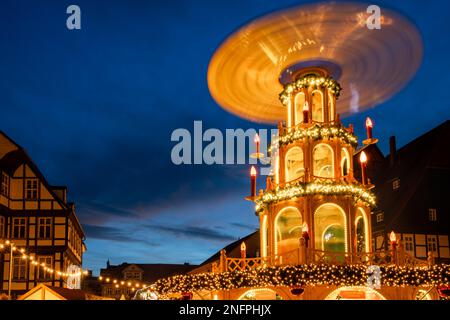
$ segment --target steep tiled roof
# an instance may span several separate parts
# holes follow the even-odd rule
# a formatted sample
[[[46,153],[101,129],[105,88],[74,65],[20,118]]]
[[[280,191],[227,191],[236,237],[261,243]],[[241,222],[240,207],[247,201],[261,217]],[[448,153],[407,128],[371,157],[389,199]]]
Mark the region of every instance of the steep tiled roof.
[[[448,219],[449,205],[446,199],[450,194],[449,180],[450,176],[450,121],[446,121],[437,127],[414,140],[396,151],[394,164],[390,163],[388,155],[373,180],[378,201],[378,210],[385,212],[386,229],[396,229],[400,232],[413,232],[412,228],[420,227],[422,233],[429,232],[439,232],[448,233],[448,227],[445,223]],[[441,207],[440,224],[430,224],[428,220],[427,208]],[[399,179],[400,187],[394,191],[392,183],[395,179]]]

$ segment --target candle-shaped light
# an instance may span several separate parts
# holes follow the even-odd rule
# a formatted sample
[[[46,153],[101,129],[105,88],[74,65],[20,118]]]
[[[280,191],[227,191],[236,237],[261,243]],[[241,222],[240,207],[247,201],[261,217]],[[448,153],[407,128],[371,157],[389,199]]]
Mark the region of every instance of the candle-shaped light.
[[[367,116],[366,123],[367,138],[368,140],[372,139],[372,134],[373,124],[372,120],[368,117]]]
[[[391,243],[392,249],[393,258],[393,262],[396,263],[398,262],[397,249],[397,240],[396,235],[394,231],[391,231],[389,238]]]
[[[246,246],[245,242],[242,242],[240,248],[241,254],[241,258],[245,259],[246,257]]]
[[[251,197],[255,197],[256,195],[256,177],[257,173],[255,167],[253,166],[252,165],[250,173],[251,181]]]
[[[259,154],[260,152],[260,138],[257,132],[254,139],[254,140],[256,147],[256,153]]]
[[[397,240],[396,235],[394,231],[391,231],[389,238],[390,238],[390,241],[394,248],[395,244],[396,246]]]
[[[364,151],[362,151],[360,155],[361,174],[362,178],[362,184],[365,185],[366,183],[366,169],[367,157]]]
[[[307,101],[306,100],[303,106],[303,121],[304,123],[308,123],[309,115],[309,105]]]

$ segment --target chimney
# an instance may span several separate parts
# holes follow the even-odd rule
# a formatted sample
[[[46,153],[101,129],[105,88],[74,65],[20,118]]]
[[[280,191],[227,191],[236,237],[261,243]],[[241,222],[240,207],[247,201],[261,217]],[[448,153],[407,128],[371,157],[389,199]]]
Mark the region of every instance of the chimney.
[[[390,166],[394,166],[396,158],[396,140],[395,136],[391,136],[389,141],[390,143]]]

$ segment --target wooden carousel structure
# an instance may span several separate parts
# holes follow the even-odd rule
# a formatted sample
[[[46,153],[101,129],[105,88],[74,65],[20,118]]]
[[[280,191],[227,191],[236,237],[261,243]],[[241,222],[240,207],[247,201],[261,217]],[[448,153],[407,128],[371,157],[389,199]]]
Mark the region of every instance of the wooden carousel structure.
[[[371,234],[371,210],[377,203],[371,191],[373,185],[365,177],[366,153],[360,152],[361,177],[355,177],[353,171],[353,156],[359,144],[351,126],[345,127],[339,118],[376,106],[398,92],[413,76],[419,67],[422,59],[422,40],[415,26],[403,16],[391,10],[381,8],[380,29],[374,30],[367,27],[367,4],[348,2],[326,2],[299,6],[264,16],[247,24],[228,37],[212,56],[208,72],[208,87],[216,102],[231,113],[252,121],[278,124],[279,135],[271,144],[272,175],[267,177],[265,190],[256,191],[257,169],[251,168],[251,195],[245,199],[255,202],[255,210],[260,222],[260,257],[247,257],[245,242],[241,246],[240,258],[228,257],[225,251],[221,251],[220,260],[204,267],[196,274],[165,279],[155,284],[155,290],[166,293],[188,291],[197,299],[394,299],[436,298],[435,283],[440,283],[439,276],[449,271],[443,267],[432,266],[433,262],[414,259],[405,253],[395,234],[391,234],[391,251],[373,253]],[[367,272],[373,272],[375,279],[378,271],[389,275],[375,289],[366,285]],[[372,121],[366,120],[367,135],[366,145],[378,142],[372,135]],[[406,274],[414,274],[420,281],[412,285]],[[254,158],[265,158],[258,148]]]

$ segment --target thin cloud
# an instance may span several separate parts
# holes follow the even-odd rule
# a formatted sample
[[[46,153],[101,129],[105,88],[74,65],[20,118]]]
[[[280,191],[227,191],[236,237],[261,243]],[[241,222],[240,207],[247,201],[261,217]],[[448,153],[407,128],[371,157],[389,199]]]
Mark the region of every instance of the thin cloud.
[[[173,234],[177,236],[190,237],[205,239],[210,240],[224,241],[235,240],[235,238],[231,235],[219,232],[215,230],[208,228],[193,226],[178,226],[156,225],[150,225],[149,227],[159,231],[165,232]]]

